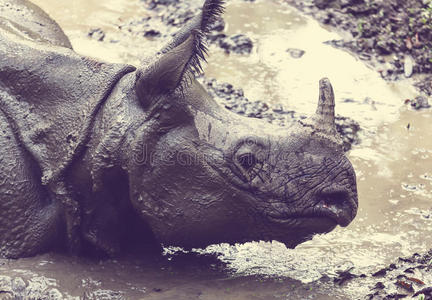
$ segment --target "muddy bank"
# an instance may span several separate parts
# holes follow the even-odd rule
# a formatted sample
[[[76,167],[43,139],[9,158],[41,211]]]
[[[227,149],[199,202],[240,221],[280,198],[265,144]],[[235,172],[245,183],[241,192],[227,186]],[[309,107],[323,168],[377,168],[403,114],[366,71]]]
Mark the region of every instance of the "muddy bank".
[[[328,1],[318,0],[299,1],[295,0],[284,0],[288,3],[306,13],[311,15],[323,24],[339,29],[345,35],[345,39],[330,41],[333,46],[347,49],[357,54],[360,59],[374,63],[382,77],[389,80],[395,80],[404,77],[410,77],[416,74],[421,75],[416,80],[416,86],[427,95],[432,95],[431,75],[432,67],[432,1],[415,0],[401,1],[403,0],[380,1],[356,0],[332,0]]]
[[[332,280],[335,286],[350,288],[357,288],[364,287],[366,290],[364,299],[374,300],[383,299],[406,299],[413,298],[427,300],[432,300],[432,286],[428,284],[424,277],[432,271],[432,249],[430,251],[421,255],[416,253],[409,257],[401,257],[393,263],[383,268],[379,268],[375,271],[367,274],[363,273],[358,274],[354,268],[349,269],[339,273],[337,277]],[[326,280],[324,277],[320,280]]]
[[[167,41],[183,26],[190,20],[200,12],[202,1],[149,0],[145,0],[141,2],[147,13],[144,17],[138,17],[131,20],[121,21],[116,25],[120,32],[109,35],[100,28],[93,28],[88,32],[88,36],[99,41],[115,43],[121,42],[122,34],[131,35],[148,39],[154,41],[158,39],[162,41]],[[213,24],[211,33],[206,37],[209,44],[216,45],[223,49],[226,53],[249,54],[253,47],[253,43],[250,37],[244,34],[234,34],[228,35],[224,33],[225,23],[222,17]]]

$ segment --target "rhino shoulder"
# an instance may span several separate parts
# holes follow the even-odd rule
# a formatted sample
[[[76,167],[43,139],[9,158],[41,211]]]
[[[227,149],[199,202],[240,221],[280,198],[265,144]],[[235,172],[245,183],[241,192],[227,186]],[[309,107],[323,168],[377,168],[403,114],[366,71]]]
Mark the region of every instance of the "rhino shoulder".
[[[0,33],[0,110],[7,116],[10,123],[14,126],[18,139],[40,165],[45,183],[62,172],[75,156],[79,154],[92,129],[92,125],[96,115],[113,88],[124,75],[135,70],[134,66],[100,62],[90,58],[84,57],[67,48],[49,45],[21,39],[15,39],[9,34]]]

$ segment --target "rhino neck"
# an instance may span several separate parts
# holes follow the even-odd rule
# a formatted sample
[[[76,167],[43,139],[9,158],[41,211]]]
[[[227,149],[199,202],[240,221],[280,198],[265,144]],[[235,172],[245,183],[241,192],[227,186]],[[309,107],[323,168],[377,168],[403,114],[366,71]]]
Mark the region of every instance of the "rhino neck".
[[[131,72],[122,77],[113,89],[97,115],[91,137],[88,144],[88,150],[85,156],[84,164],[88,164],[93,182],[93,190],[99,189],[104,174],[108,169],[119,168],[124,168],[127,164],[128,154],[131,142],[130,139],[130,133],[136,126],[136,119],[143,116],[135,116],[143,113],[134,107],[135,96],[133,87],[135,79],[135,72]]]

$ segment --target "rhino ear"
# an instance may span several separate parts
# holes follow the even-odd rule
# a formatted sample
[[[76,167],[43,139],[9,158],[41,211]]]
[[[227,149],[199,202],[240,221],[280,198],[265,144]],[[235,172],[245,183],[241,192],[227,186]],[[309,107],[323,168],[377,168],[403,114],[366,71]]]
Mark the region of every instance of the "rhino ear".
[[[170,93],[179,88],[183,89],[191,77],[202,72],[201,62],[205,61],[205,57],[207,53],[207,47],[204,39],[205,35],[209,32],[213,23],[219,18],[223,11],[223,0],[206,0],[203,6],[201,13],[195,17],[173,37],[173,39],[158,52],[156,57],[152,62],[142,66],[137,70],[136,87],[137,95],[144,106],[148,106],[162,95]]]
[[[142,104],[146,107],[159,98],[161,95],[168,94],[173,91],[182,84],[188,70],[188,62],[190,57],[190,53],[193,52],[193,35],[180,45],[171,51],[160,56],[146,67],[146,69],[140,68],[136,73],[136,92]]]

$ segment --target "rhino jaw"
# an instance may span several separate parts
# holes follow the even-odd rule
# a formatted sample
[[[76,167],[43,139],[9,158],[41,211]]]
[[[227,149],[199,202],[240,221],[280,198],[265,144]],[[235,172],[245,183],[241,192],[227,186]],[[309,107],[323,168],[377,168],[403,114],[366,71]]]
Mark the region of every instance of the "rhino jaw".
[[[342,228],[348,226],[356,216],[357,208],[356,201],[351,197],[347,191],[340,189],[342,190],[324,191],[317,196],[319,202],[314,206],[306,209],[288,212],[286,213],[277,213],[273,212],[268,214],[269,220],[279,223],[287,223],[291,220],[296,219],[327,219],[334,222],[334,227],[339,224]]]

